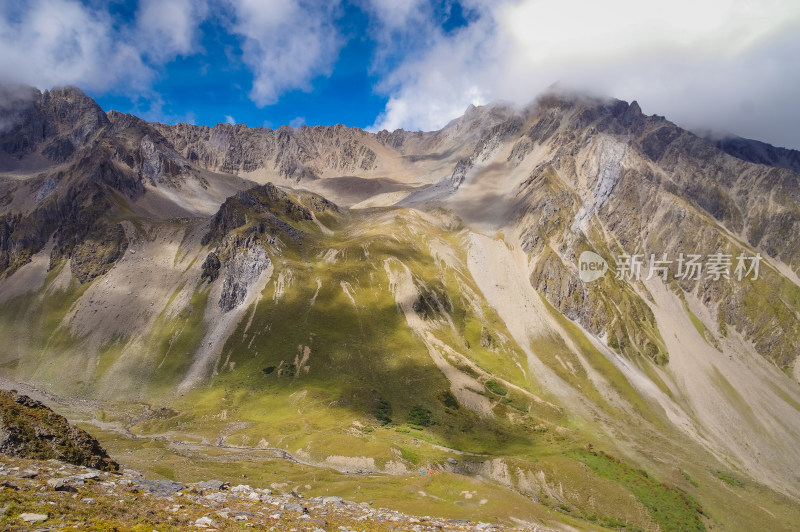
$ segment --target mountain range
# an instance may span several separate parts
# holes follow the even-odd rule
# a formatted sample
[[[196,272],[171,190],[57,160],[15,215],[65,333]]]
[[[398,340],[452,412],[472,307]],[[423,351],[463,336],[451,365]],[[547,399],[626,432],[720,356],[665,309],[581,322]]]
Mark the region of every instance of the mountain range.
[[[800,153],[745,139],[707,140],[624,101],[550,93],[523,107],[499,104],[471,108],[438,132],[368,131],[342,126],[267,129],[225,124],[215,126],[163,125],[101,108],[77,88],[5,89],[0,103],[0,376],[62,397],[70,418],[91,428],[115,460],[177,481],[187,456],[211,460],[235,451],[363,478],[364,495],[407,511],[465,512],[509,523],[540,522],[561,529],[690,530],[791,530],[800,519],[800,278]],[[411,490],[400,480],[421,470],[442,473],[424,490]],[[596,280],[586,277],[585,252],[603,263]]]

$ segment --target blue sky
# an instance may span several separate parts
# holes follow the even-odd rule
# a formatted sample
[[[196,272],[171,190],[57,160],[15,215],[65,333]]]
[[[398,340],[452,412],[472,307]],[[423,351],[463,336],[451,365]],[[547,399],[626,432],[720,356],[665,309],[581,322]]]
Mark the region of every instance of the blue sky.
[[[800,84],[800,3],[795,0],[716,0],[712,1],[682,0],[653,4],[631,0],[345,0],[4,0],[0,5],[0,82],[32,85],[42,89],[68,84],[79,86],[107,110],[114,109],[166,123],[186,122],[209,125],[227,121],[254,126],[345,124],[370,129],[436,130],[461,114],[468,105],[502,101],[525,105],[552,87],[638,101],[646,114],[660,114],[687,128],[726,132],[800,149],[800,106],[795,95]]]
[[[378,89],[382,73],[397,63],[397,53],[379,57],[380,37],[375,35],[371,24],[372,11],[365,2],[341,2],[332,16],[336,26],[338,53],[329,70],[310,78],[306,87],[289,89],[275,103],[264,105],[254,102],[249,93],[255,76],[244,59],[240,36],[233,34],[219,20],[205,19],[196,29],[199,37],[195,53],[178,55],[155,73],[151,89],[153,94],[133,95],[123,87],[85,90],[106,110],[113,109],[168,123],[185,122],[212,126],[221,122],[231,122],[250,126],[276,128],[283,124],[294,125],[331,125],[340,123],[365,128],[371,127],[384,110],[389,100],[389,94]],[[430,2],[426,10],[427,24],[435,24],[437,30],[446,36],[469,23],[470,12],[457,1]],[[122,26],[135,23],[138,5],[135,0],[108,4],[109,13],[113,13]]]
[[[137,101],[122,93],[113,94],[106,91],[88,91],[104,109],[115,109],[173,122],[177,120],[212,126],[230,119],[252,127],[262,126],[276,128],[283,124],[331,125],[341,123],[365,128],[372,125],[387,103],[389,97],[373,90],[379,79],[370,70],[375,42],[367,34],[368,16],[354,4],[345,4],[337,21],[344,42],[329,75],[317,75],[310,80],[310,90],[292,89],[283,94],[275,104],[259,107],[248,95],[254,76],[243,60],[238,38],[211,21],[204,22],[201,27],[203,54],[178,57],[159,73],[152,89],[164,99],[160,109],[150,109],[151,101],[144,98]]]

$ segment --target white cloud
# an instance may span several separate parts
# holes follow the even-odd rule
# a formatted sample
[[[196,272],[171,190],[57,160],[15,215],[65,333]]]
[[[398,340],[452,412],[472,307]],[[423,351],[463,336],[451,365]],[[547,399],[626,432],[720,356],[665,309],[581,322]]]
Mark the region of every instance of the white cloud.
[[[13,111],[28,104],[36,99],[37,95],[30,87],[13,84],[4,84],[0,86],[0,134],[5,133],[16,125],[18,117]]]
[[[334,23],[339,2],[308,2],[301,0],[229,0],[234,13],[231,30],[243,37],[243,59],[253,72],[254,79],[250,97],[259,106],[274,104],[280,95],[294,89],[309,90],[311,80],[316,76],[329,74],[342,43]]]
[[[392,29],[398,29],[405,28],[411,20],[418,21],[421,19],[427,19],[430,9],[430,4],[429,0],[407,0],[403,2],[399,2],[395,0],[364,0],[362,3],[364,9],[382,26]]]
[[[294,128],[298,128],[305,124],[307,122],[306,121],[305,117],[298,116],[293,119],[289,122],[289,126],[293,127]]]
[[[463,112],[467,105],[500,100],[527,103],[553,83],[640,102],[645,112],[662,114],[686,127],[710,127],[800,149],[800,107],[794,94],[800,83],[800,4],[795,0],[766,0],[757,4],[741,0],[676,0],[650,9],[639,1],[460,0],[470,24],[445,32],[441,27],[452,1],[412,0],[354,0],[369,15],[368,36],[375,45],[371,74],[380,79],[375,89],[389,96],[384,112],[376,119],[374,128],[437,129]],[[338,0],[330,3],[301,0],[140,0],[133,21],[111,13],[109,2],[70,0],[7,0],[0,4],[0,82],[29,84],[44,88],[72,83],[92,92],[115,92],[127,94],[146,118],[166,120],[163,99],[153,91],[153,83],[176,57],[202,53],[200,26],[208,20],[240,38],[242,54],[231,54],[232,61],[242,61],[254,74],[249,97],[259,106],[274,104],[286,91],[310,89],[315,77],[330,74],[344,40],[337,26],[342,12]]]
[[[693,127],[705,125],[800,148],[800,108],[791,89],[800,86],[800,62],[795,57],[800,45],[800,4],[791,0],[772,0],[756,4],[740,0],[705,2],[676,0],[648,10],[645,4],[631,0],[609,0],[605,2],[522,0],[468,4],[481,14],[477,20],[449,35],[439,33],[423,54],[409,57],[384,78],[381,88],[391,97],[384,112],[376,121],[375,128],[436,129],[463,112],[469,103],[503,100],[526,103],[555,82],[563,86],[639,101],[646,112],[662,114],[683,125]]]
[[[197,115],[194,111],[190,110],[188,111],[187,111],[182,122],[186,123],[190,125],[196,125],[197,123]]]
[[[372,36],[377,42],[379,55],[395,53],[408,53],[413,49],[421,47],[440,30],[434,15],[434,11],[429,0],[362,0],[360,5],[370,18],[369,28]]]
[[[73,84],[90,91],[126,93],[138,107],[142,99],[159,100],[152,88],[154,81],[174,58],[201,53],[201,24],[213,16],[227,30],[242,38],[242,61],[252,70],[254,78],[250,97],[259,106],[275,103],[282,94],[295,89],[308,90],[314,77],[329,74],[342,43],[335,25],[339,2],[322,3],[302,0],[140,0],[133,21],[110,13],[108,4],[102,2],[82,3],[78,0],[11,0],[0,5],[0,82],[30,84],[43,89],[59,85]]]
[[[400,62],[413,60],[420,57],[424,52],[432,47],[444,35],[442,25],[448,18],[452,9],[451,0],[443,2],[432,2],[432,0],[356,0],[361,8],[369,17],[367,32],[374,43],[372,73],[383,75]],[[384,89],[383,84],[379,84],[378,89]],[[485,6],[485,3],[479,6],[482,10]]]
[[[501,97],[494,88],[497,65],[497,60],[493,56],[499,47],[491,20],[483,18],[452,35],[439,34],[423,56],[416,60],[410,59],[405,61],[383,79],[379,87],[391,93],[384,113],[376,121],[375,128],[392,130],[398,128],[431,130],[440,128],[450,120],[462,114],[469,104],[480,105]]]
[[[77,84],[88,90],[106,90],[122,84],[133,90],[142,90],[149,86],[154,72],[144,64],[136,47],[118,39],[113,20],[106,12],[94,11],[75,0],[35,0],[29,3],[15,2],[5,5],[3,15],[0,19],[0,81],[30,84],[43,89],[58,85]]]
[[[225,123],[232,125],[234,125],[236,124],[236,120],[230,115],[225,115]]]
[[[204,0],[141,0],[136,17],[136,25],[134,39],[145,54],[157,63],[164,63],[177,57],[190,55],[198,50],[200,37],[199,26],[208,13],[208,6]]]

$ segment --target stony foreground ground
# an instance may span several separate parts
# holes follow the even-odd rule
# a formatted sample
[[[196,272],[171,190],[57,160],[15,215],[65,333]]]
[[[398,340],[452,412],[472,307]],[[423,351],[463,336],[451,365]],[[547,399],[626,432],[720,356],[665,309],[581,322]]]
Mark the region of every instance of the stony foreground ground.
[[[388,530],[434,531],[438,530],[493,531],[506,529],[494,524],[405,515],[395,511],[373,507],[368,503],[355,503],[336,497],[304,498],[294,493],[277,493],[268,489],[259,489],[246,485],[233,486],[214,480],[193,484],[147,479],[135,471],[125,470],[121,473],[107,473],[54,460],[34,461],[0,456],[0,528],[8,531],[91,530],[177,531],[182,530],[272,530],[307,531]],[[532,525],[518,530],[547,530]]]

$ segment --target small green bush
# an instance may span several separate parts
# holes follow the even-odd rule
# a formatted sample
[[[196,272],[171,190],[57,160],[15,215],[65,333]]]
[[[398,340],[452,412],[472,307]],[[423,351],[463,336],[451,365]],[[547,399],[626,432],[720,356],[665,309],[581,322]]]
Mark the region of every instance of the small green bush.
[[[488,389],[497,395],[505,396],[507,393],[507,389],[503,385],[498,382],[494,380],[488,380],[485,385]]]
[[[719,470],[715,472],[715,476],[729,485],[740,488],[744,487],[744,483],[737,478],[725,472]]]
[[[460,407],[456,399],[450,391],[445,391],[440,394],[438,398],[443,403],[446,408],[449,408],[457,411]]]
[[[387,425],[392,422],[392,408],[389,402],[382,398],[379,399],[374,408],[373,413],[376,419],[383,425]]]
[[[425,427],[430,426],[434,423],[431,419],[431,412],[423,407],[417,405],[412,408],[407,417],[407,423],[414,426]]]
[[[689,473],[685,471],[681,471],[682,476],[694,487],[698,487],[699,485],[689,474]]]

